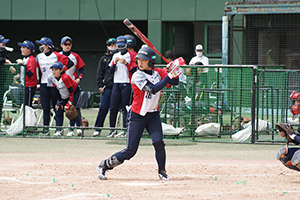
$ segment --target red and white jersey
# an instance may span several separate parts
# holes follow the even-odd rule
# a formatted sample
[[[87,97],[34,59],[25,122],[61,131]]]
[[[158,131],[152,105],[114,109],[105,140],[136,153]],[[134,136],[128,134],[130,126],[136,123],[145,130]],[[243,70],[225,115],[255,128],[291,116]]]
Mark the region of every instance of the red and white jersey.
[[[66,99],[69,98],[71,102],[72,101],[74,100],[74,93],[77,87],[77,83],[68,75],[65,73],[63,73],[59,79],[55,78],[52,73],[47,77],[47,86],[50,87],[56,87],[58,90],[60,94],[62,99]],[[73,92],[71,93],[70,94],[68,88],[69,88],[71,87],[73,88]]]
[[[133,101],[131,106],[131,110],[136,113],[140,115],[144,116],[149,112],[153,112],[158,111],[158,104],[161,92],[162,91],[160,91],[155,94],[145,91],[142,90],[149,80],[152,84],[156,84],[160,81],[167,76],[167,72],[163,69],[158,68],[154,68],[153,74],[151,75],[148,74],[140,70],[137,70],[133,75],[131,81],[132,89],[134,94],[133,97]],[[172,86],[168,84],[167,87],[168,87]]]
[[[129,72],[129,79],[131,80],[133,74],[130,72],[134,67],[137,67],[136,60],[136,58],[137,52],[133,51],[128,51],[130,55],[131,62],[128,64],[127,65]]]
[[[30,77],[26,76],[25,86],[28,87],[36,87],[37,85],[37,79],[36,68],[38,67],[37,64],[37,63],[34,56],[32,55],[30,55],[30,56],[26,58],[25,56],[23,59],[23,63],[27,66],[26,68],[26,72],[30,71],[29,70],[34,74]]]
[[[60,54],[57,52],[53,51],[49,56],[46,56],[45,53],[42,53],[38,54],[36,58],[37,62],[38,68],[40,68],[42,75],[41,79],[41,83],[47,83],[47,78],[51,73],[52,75],[52,71],[50,68],[54,62],[58,61],[62,63],[62,64],[66,66],[68,64],[68,60],[69,60],[67,56]]]
[[[67,57],[75,64],[67,70],[66,71],[67,74],[74,80],[78,78],[78,76],[76,70],[79,69],[80,69],[85,66],[85,64],[79,55],[73,52],[70,52],[70,55]],[[63,54],[63,52],[60,52],[60,54]]]
[[[122,62],[117,62],[114,74],[114,83],[129,83],[129,72],[127,66],[121,63]],[[114,54],[111,61],[109,65],[111,67],[115,64],[114,61],[116,57],[123,58],[125,59],[127,63],[130,63],[131,61],[130,55],[129,52],[128,52],[123,55],[122,56],[120,52]]]

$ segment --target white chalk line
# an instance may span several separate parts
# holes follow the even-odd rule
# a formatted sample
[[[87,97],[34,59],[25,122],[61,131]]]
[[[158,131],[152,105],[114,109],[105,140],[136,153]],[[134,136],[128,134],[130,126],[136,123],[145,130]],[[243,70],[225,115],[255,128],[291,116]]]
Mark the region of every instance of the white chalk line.
[[[80,196],[84,197],[91,196],[97,196],[102,197],[107,196],[107,194],[103,194],[91,193],[77,193],[79,194],[74,194],[65,196],[52,199],[41,199],[44,200],[57,200],[64,199],[68,199],[76,197],[80,197]]]
[[[37,182],[23,181],[13,177],[0,177],[0,180],[5,180],[14,181],[27,184],[47,184],[50,182]]]
[[[125,182],[127,183],[122,183],[123,185],[134,186],[147,186],[162,185],[160,183],[156,183],[142,182]]]

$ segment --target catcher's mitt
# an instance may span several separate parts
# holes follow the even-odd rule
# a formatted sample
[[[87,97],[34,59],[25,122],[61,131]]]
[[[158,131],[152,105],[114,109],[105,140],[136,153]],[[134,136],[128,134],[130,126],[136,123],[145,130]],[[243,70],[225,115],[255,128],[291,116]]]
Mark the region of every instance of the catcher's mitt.
[[[66,117],[70,120],[74,119],[78,116],[78,112],[74,105],[70,105],[69,109],[65,112]]]
[[[293,134],[295,134],[295,132],[293,128],[290,124],[286,123],[276,123],[275,126],[279,132],[282,132],[282,130],[285,134],[285,136],[287,140],[287,144],[290,144],[288,143],[293,142],[293,139],[288,135]]]

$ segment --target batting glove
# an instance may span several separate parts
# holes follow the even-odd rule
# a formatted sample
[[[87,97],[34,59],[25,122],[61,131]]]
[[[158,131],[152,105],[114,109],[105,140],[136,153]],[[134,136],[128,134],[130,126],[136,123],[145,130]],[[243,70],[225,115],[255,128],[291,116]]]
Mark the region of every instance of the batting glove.
[[[181,73],[179,65],[175,65],[177,64],[170,62],[173,63],[169,66],[170,72],[169,71],[168,75],[170,79],[177,78],[178,78]]]

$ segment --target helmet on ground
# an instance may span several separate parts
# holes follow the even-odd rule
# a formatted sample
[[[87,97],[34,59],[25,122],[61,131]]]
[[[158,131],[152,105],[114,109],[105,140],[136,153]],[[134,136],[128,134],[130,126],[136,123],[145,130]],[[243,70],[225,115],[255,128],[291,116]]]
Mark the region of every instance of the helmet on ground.
[[[127,40],[127,47],[131,48],[135,47],[136,43],[136,40],[134,36],[130,35],[126,34],[128,35],[125,35],[125,36]]]

